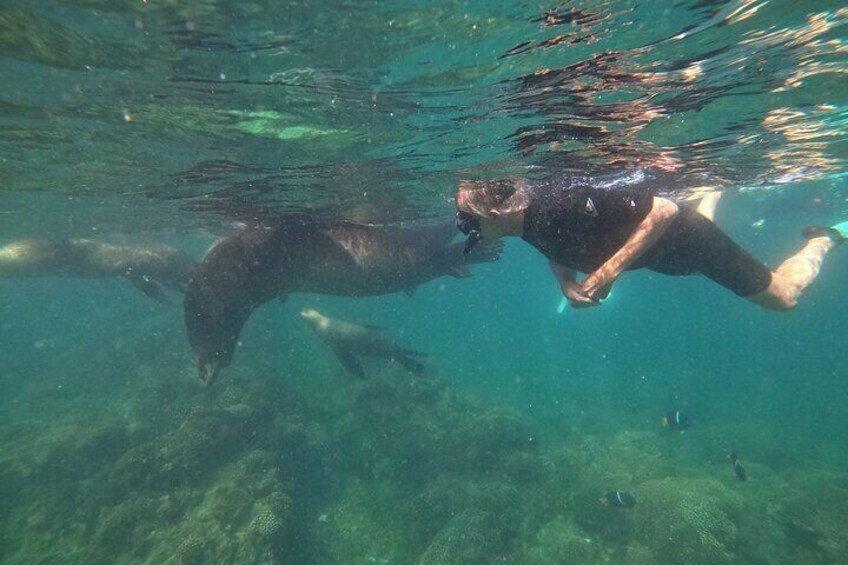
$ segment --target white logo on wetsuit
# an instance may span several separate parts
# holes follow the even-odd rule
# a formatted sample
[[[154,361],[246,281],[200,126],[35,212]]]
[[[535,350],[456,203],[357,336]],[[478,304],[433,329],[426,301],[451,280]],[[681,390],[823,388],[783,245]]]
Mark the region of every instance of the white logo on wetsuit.
[[[592,201],[591,197],[588,197],[586,203],[584,210],[585,214],[591,217],[597,217],[598,213],[593,201]]]

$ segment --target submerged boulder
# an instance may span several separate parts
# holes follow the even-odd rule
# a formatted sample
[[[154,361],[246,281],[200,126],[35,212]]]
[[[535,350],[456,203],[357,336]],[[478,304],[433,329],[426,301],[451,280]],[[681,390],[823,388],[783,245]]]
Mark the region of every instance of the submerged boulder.
[[[503,547],[500,528],[496,526],[496,519],[494,514],[471,508],[465,510],[450,520],[433,539],[418,561],[418,565],[463,565],[488,564],[496,561],[498,553]]]

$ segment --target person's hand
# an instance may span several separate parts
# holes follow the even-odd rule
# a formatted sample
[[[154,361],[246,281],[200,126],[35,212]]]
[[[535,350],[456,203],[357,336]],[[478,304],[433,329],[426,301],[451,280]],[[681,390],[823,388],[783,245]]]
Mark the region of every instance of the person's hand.
[[[563,287],[564,296],[568,300],[571,307],[578,308],[585,308],[600,305],[600,301],[593,299],[584,292],[584,287],[575,281],[567,281]]]
[[[597,301],[604,299],[609,293],[614,282],[618,275],[601,268],[588,276],[582,285],[582,291],[589,299]]]

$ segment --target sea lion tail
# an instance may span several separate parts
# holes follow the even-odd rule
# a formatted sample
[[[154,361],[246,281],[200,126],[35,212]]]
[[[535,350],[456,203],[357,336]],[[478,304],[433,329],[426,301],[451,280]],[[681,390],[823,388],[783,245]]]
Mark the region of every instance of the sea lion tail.
[[[423,376],[424,370],[424,365],[418,361],[406,355],[402,355],[395,358],[395,360],[399,363],[408,371],[413,374],[417,377]]]

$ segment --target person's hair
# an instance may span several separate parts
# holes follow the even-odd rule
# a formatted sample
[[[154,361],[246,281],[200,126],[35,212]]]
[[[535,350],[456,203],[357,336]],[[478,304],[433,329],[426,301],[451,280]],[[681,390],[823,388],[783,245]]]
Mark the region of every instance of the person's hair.
[[[456,205],[458,210],[470,213],[476,216],[488,217],[492,216],[493,212],[508,213],[524,210],[528,204],[525,179],[514,177],[479,181],[465,180],[461,181],[456,192]]]

